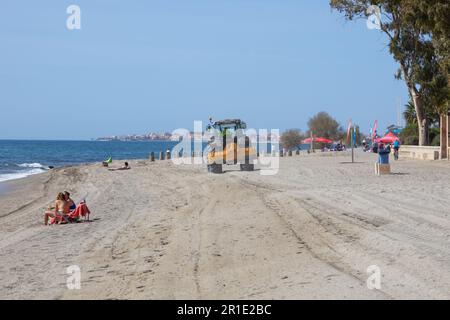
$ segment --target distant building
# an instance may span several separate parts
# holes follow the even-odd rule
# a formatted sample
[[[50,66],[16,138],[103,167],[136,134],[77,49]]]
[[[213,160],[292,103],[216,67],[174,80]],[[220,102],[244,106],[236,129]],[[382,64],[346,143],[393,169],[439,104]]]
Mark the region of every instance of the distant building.
[[[152,141],[156,140],[171,141],[169,140],[176,141],[177,137],[172,137],[172,133],[160,133],[162,134],[155,133],[151,132],[153,133],[145,134],[133,134],[117,136],[116,135],[107,137],[100,137],[95,140],[100,141]]]

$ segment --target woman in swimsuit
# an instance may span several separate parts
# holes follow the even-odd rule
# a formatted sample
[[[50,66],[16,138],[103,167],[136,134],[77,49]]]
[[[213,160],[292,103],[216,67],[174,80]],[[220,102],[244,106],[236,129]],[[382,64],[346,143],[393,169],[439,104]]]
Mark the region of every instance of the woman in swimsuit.
[[[74,201],[70,198],[70,193],[68,191],[64,191],[64,193],[65,201],[68,202],[70,212],[71,211],[72,211],[76,209],[76,205]]]
[[[65,200],[65,198],[64,193],[60,192],[57,196],[54,207],[54,210],[49,210],[45,212],[44,219],[44,224],[47,225],[48,223],[48,219],[51,218],[58,218],[63,219],[66,214],[70,213],[69,204]]]

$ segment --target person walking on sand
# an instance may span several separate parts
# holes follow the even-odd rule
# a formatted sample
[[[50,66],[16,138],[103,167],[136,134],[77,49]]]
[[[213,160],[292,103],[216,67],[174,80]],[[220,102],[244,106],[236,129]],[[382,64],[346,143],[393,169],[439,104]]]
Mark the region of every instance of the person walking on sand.
[[[48,222],[49,218],[55,218],[60,221],[64,219],[65,221],[65,215],[69,214],[70,213],[69,204],[65,199],[64,193],[60,192],[57,196],[54,206],[54,210],[49,210],[45,212],[44,217],[44,224],[48,226]]]
[[[393,145],[394,149],[394,159],[397,161],[399,158],[399,154],[400,142],[399,140],[395,140]]]

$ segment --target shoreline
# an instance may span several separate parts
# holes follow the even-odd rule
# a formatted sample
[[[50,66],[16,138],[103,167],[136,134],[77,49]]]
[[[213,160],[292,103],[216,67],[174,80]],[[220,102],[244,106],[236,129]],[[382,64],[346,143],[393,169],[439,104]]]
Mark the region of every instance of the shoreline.
[[[4,152],[0,166],[0,181],[7,181],[17,179],[41,172],[51,167],[55,168],[73,165],[80,165],[103,161],[112,155],[115,161],[147,158],[151,152],[155,152],[164,151],[174,146],[175,142],[165,141],[155,141],[135,142],[127,144],[127,142],[107,142],[103,143],[98,141],[80,140],[1,140],[0,149]]]
[[[23,179],[25,179],[32,176],[41,174],[45,173],[49,170],[51,170],[52,169],[48,169],[48,170],[36,173],[18,173],[20,172],[8,174],[10,176],[16,175],[13,177],[2,180],[0,180],[0,194],[1,192],[1,188],[2,184],[9,181],[13,181]]]
[[[10,182],[15,181],[26,179],[31,177],[40,175],[44,174],[53,170],[68,168],[83,166],[87,166],[97,164],[101,164],[101,161],[95,161],[91,162],[86,162],[75,164],[71,164],[63,166],[55,167],[39,173],[34,173],[21,177],[4,180],[0,181],[0,196],[2,193],[2,185],[3,187],[3,192],[8,188],[4,187]],[[349,154],[344,154],[344,152],[336,154],[332,152],[326,153],[319,153],[314,154],[308,154],[309,157],[318,156],[330,157],[331,156],[337,156],[339,157],[346,156]],[[129,162],[136,161],[138,162],[147,161],[150,159],[142,158],[133,158],[129,159],[117,159],[113,161],[118,162],[123,162],[127,161]],[[304,152],[300,155],[306,155],[306,150],[301,150]],[[154,159],[157,161],[161,161],[160,159]],[[163,139],[159,141],[165,142]],[[47,141],[46,139],[41,141]],[[167,159],[162,160],[166,161]],[[129,141],[124,141],[127,142]]]
[[[0,195],[5,192],[7,191],[7,190],[6,186],[3,185],[1,181],[0,183]],[[2,182],[7,182],[5,181],[4,181]],[[11,181],[10,179],[9,181]]]

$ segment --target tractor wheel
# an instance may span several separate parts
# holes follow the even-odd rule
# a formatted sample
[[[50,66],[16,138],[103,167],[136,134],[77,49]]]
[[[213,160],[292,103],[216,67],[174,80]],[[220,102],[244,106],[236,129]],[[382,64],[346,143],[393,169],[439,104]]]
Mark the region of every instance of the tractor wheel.
[[[222,169],[222,165],[220,164],[210,164],[206,167],[208,168],[208,172],[216,174],[221,174],[223,172]]]
[[[254,171],[254,164],[240,164],[240,167],[241,171]]]

